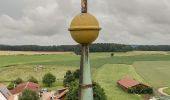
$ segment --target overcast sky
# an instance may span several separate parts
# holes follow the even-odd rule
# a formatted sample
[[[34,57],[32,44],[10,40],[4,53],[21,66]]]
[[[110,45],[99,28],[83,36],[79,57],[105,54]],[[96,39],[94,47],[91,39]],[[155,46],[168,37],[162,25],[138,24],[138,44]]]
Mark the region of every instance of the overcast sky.
[[[0,0],[0,44],[21,45],[55,45],[72,44],[76,44],[72,39],[67,29],[68,29],[70,22],[74,16],[80,13],[80,0]],[[170,45],[170,0],[88,0],[88,4],[89,12],[94,15],[99,21],[102,28],[99,37],[95,42],[113,43],[132,44],[142,44],[151,45],[149,44],[156,45],[156,44],[163,45]]]

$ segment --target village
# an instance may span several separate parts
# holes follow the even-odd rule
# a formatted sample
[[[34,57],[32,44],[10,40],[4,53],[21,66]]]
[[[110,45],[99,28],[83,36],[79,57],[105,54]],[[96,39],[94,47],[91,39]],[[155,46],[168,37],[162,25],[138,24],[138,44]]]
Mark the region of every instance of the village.
[[[40,99],[41,100],[64,100],[65,97],[69,90],[68,91],[68,87],[63,88],[55,90],[49,91],[48,88],[44,88],[39,85],[38,82],[34,81],[30,82],[32,81],[22,82],[24,81],[18,81],[21,79],[17,79],[18,82],[20,82],[16,84],[12,84],[14,85],[13,89],[8,89],[10,88],[2,84],[0,84],[0,100],[19,100],[19,96],[20,96],[25,93],[28,92],[28,94],[32,95]],[[34,95],[32,94],[30,93],[34,93]],[[25,97],[28,98],[30,97]]]
[[[76,72],[67,71],[66,74],[65,79],[63,82],[63,88],[51,90],[48,89],[48,87],[42,87],[38,82],[32,75],[29,80],[24,82],[21,78],[18,78],[11,83],[15,83],[11,85],[10,83],[8,86],[8,87],[2,84],[0,84],[0,100],[23,100],[21,99],[24,94],[25,93],[27,97],[25,98],[29,98],[28,94],[29,94],[38,98],[41,100],[64,100],[66,99],[66,95],[69,93],[69,89],[71,88],[69,84],[72,82],[76,81],[75,80],[74,78],[77,78],[78,81],[79,77],[79,70],[74,71]],[[130,79],[125,79],[117,80],[117,87],[121,88],[126,92],[132,94],[152,94],[153,92],[153,88],[136,80]],[[50,86],[54,81],[55,83],[55,78],[51,73],[47,73],[43,78],[43,81],[48,81],[46,85],[46,86]],[[43,67],[39,65],[38,69],[35,70],[42,70]],[[49,77],[46,77],[46,80],[44,80],[46,75],[47,76]],[[50,82],[49,80],[54,80]],[[94,84],[96,84],[95,82]],[[72,77],[73,76],[75,77]],[[34,94],[31,94],[32,93]]]

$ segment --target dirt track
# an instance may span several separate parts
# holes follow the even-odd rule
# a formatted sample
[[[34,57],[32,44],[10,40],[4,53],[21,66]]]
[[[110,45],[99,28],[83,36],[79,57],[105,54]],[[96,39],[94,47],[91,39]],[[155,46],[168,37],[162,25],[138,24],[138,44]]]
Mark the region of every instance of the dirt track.
[[[159,93],[165,96],[169,96],[167,93],[163,92],[163,90],[169,88],[167,87],[161,87],[163,88],[159,88],[158,91]]]

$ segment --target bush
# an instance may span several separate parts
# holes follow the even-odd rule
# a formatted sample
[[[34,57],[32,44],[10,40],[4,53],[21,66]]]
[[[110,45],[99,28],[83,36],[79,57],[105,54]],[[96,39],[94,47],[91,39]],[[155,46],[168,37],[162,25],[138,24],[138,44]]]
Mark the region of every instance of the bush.
[[[18,79],[14,80],[14,83],[17,85],[23,82],[24,81],[20,78],[16,78]]]
[[[141,85],[134,87],[128,89],[128,93],[132,93],[141,94],[152,94],[153,93],[153,89],[150,87],[145,86]]]
[[[6,87],[10,90],[12,90],[14,88],[15,84],[12,82]]]
[[[38,83],[38,81],[35,77],[31,76],[30,76],[28,80],[29,82]]]
[[[24,81],[20,78],[18,78],[16,79],[10,83],[7,87],[9,90],[13,90],[11,89],[15,88],[15,86],[23,82]]]
[[[28,90],[24,90],[22,93],[22,94],[19,95],[19,99],[17,100],[39,100],[39,97],[37,93],[33,91],[26,89]]]
[[[43,78],[43,83],[49,87],[56,81],[56,77],[52,74],[50,73],[48,73],[44,75]]]

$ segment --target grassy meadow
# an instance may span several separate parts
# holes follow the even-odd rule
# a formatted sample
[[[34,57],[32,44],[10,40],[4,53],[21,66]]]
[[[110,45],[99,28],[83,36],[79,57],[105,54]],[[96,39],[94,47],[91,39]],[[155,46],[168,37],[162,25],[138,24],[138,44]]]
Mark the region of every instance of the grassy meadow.
[[[132,51],[134,52],[118,53],[114,53],[113,57],[110,56],[110,53],[91,53],[90,56],[93,80],[97,81],[104,89],[108,98],[108,100],[142,100],[143,96],[139,95],[129,94],[125,92],[120,88],[117,86],[116,81],[123,78],[132,78],[150,85],[154,87],[155,88],[167,86],[170,87],[170,81],[167,79],[170,79],[170,72],[169,74],[170,66],[170,54],[169,52],[165,52],[159,51],[161,52],[150,51],[152,52],[146,51],[147,52],[141,51]],[[29,55],[2,55],[1,53],[0,60],[0,82],[4,84],[7,84],[18,77],[20,77],[25,80],[31,75],[38,79],[39,83],[42,84],[41,81],[42,81],[42,77],[45,73],[49,72],[53,73],[56,77],[57,78],[57,82],[55,83],[51,89],[56,89],[60,87],[62,87],[62,82],[64,75],[67,70],[75,70],[79,68],[80,56],[76,55],[73,53],[65,53],[61,54],[39,54],[33,55],[35,54]],[[35,71],[34,68],[39,65],[41,65],[44,67],[42,69]]]
[[[134,67],[130,65],[120,64],[106,64],[103,66],[100,67],[102,68],[97,69],[95,73],[94,74],[94,80],[97,82],[104,88],[107,95],[108,100],[141,100],[141,96],[139,95],[129,94],[125,92],[116,84],[117,80],[124,78],[129,78],[139,80],[140,82],[144,82],[144,81],[135,71]]]
[[[170,61],[142,61],[140,62],[136,62],[132,65],[135,67],[136,71],[139,75],[145,79],[145,81],[146,81],[153,86],[158,88],[163,87],[170,86]]]

